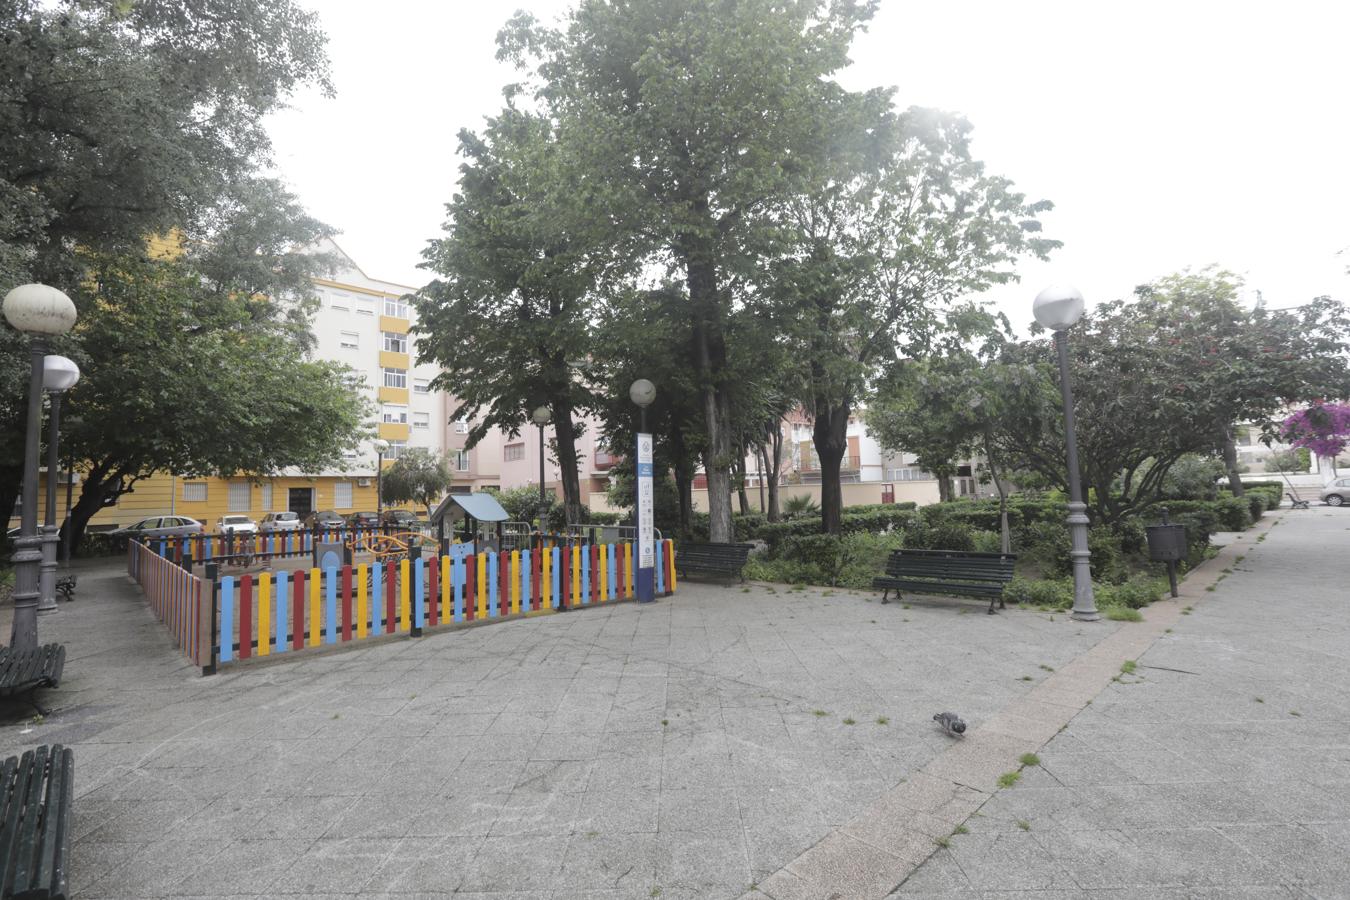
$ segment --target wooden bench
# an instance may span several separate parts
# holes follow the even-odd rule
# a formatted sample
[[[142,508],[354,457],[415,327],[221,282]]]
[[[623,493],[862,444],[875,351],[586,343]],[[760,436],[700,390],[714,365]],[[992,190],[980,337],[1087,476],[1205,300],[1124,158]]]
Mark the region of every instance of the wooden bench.
[[[744,581],[742,572],[753,545],[746,543],[682,543],[676,548],[675,569],[680,576],[692,575],[720,577],[730,580],[737,578]]]
[[[47,715],[47,710],[37,703],[33,695],[39,687],[57,687],[63,671],[65,659],[65,647],[59,644],[49,644],[27,651],[16,651],[9,647],[0,648],[0,697],[27,693],[29,703],[42,715]]]
[[[20,757],[10,757],[0,765],[0,896],[7,898],[48,898],[62,900],[68,897],[67,865],[69,858],[70,825],[73,788],[73,751],[58,744],[27,751]]]
[[[874,578],[872,587],[883,589],[883,604],[888,602],[888,594],[893,589],[901,598],[901,592],[970,596],[990,599],[989,614],[993,614],[995,601],[1000,608],[1005,608],[1002,594],[1005,585],[1012,579],[1015,555],[941,550],[893,550],[886,563],[885,576]]]

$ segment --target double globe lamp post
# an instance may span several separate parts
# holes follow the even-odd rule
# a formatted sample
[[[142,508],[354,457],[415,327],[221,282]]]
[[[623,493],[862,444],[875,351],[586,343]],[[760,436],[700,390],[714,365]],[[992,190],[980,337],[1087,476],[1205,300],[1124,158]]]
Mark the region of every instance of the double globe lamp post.
[[[41,587],[42,540],[37,531],[37,512],[42,394],[44,389],[45,360],[49,339],[69,332],[77,318],[75,306],[66,294],[47,285],[29,284],[17,287],[7,293],[3,301],[3,314],[9,325],[30,337],[30,383],[26,423],[20,535],[12,558],[15,568],[14,611],[10,646],[17,651],[36,649],[37,645],[37,616]],[[49,506],[48,517],[52,516],[53,501]],[[49,470],[49,478],[55,478],[54,470]]]
[[[1084,298],[1078,290],[1070,286],[1056,285],[1047,288],[1038,294],[1033,303],[1033,314],[1037,322],[1052,331],[1058,360],[1065,421],[1068,479],[1070,499],[1067,521],[1070,529],[1074,590],[1074,599],[1071,618],[1082,621],[1095,621],[1099,619],[1092,588],[1088,542],[1088,518],[1082,492],[1076,441],[1073,397],[1071,385],[1067,341],[1067,331],[1079,321],[1084,311]]]

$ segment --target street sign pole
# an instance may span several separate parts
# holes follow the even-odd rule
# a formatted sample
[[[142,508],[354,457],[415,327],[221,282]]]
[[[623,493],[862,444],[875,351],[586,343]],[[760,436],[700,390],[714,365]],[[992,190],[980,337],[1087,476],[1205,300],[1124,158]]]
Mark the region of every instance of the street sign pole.
[[[637,511],[637,548],[636,585],[638,602],[653,602],[655,598],[655,572],[653,458],[653,439],[650,433],[643,432],[637,435],[636,479]]]

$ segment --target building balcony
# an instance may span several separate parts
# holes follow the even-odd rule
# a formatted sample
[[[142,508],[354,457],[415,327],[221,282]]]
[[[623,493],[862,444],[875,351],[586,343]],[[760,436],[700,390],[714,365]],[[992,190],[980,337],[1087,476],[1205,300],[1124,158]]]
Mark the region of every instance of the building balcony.
[[[854,473],[861,470],[861,461],[859,456],[846,456],[841,459],[841,473]],[[813,456],[807,460],[803,460],[799,470],[803,475],[812,474],[819,476],[821,468],[819,459]]]
[[[622,454],[613,454],[606,451],[597,450],[594,455],[593,462],[593,469],[598,472],[606,472],[623,459]]]

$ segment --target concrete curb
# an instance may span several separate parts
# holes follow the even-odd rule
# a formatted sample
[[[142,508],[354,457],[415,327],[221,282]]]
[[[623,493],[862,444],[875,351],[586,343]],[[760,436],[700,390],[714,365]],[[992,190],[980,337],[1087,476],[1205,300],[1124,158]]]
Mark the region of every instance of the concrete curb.
[[[1265,515],[1260,522],[1238,536],[1186,576],[1175,599],[1167,598],[1148,607],[1144,621],[1119,628],[951,746],[909,778],[899,783],[847,824],[835,830],[742,896],[739,900],[881,900],[894,891],[937,849],[936,839],[948,836],[998,791],[998,775],[1018,769],[1021,754],[1039,751],[1120,674],[1122,662],[1139,658],[1180,619],[1185,609],[1201,602],[1230,565],[1288,512],[1284,510]]]

